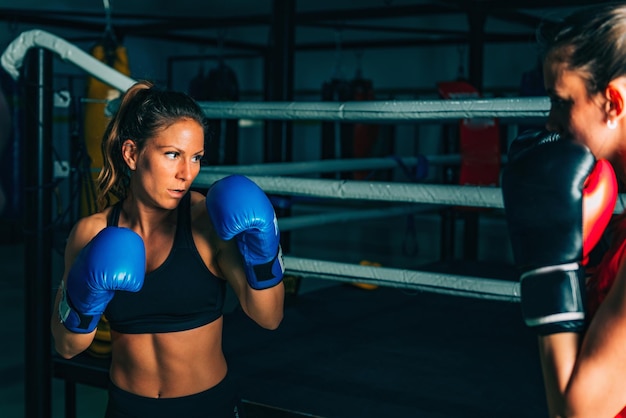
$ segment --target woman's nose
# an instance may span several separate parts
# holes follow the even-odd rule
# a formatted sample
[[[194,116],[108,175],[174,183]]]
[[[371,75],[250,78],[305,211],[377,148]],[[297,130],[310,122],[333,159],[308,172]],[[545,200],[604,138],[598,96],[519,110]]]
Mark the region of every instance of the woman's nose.
[[[560,125],[557,120],[552,110],[551,110],[546,121],[545,126],[546,129],[551,132],[555,132],[560,133]]]
[[[186,161],[182,160],[179,167],[178,174],[179,178],[186,180],[190,178],[191,176],[191,169],[190,164]]]

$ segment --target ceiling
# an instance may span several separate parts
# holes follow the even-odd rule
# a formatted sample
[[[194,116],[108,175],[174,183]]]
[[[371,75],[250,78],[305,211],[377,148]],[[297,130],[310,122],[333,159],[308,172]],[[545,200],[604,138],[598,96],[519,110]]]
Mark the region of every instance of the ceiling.
[[[202,2],[195,0],[142,0],[118,1],[52,0],[44,3],[40,0],[23,0],[19,2],[0,0],[0,19],[16,27],[23,25],[69,29],[75,31],[76,36],[100,36],[105,28],[112,28],[120,38],[128,36],[210,45],[218,45],[238,50],[257,51],[265,49],[267,37],[249,36],[253,31],[268,30],[272,25],[275,7],[293,8],[294,26],[300,31],[295,47],[299,49],[333,49],[337,44],[328,33],[329,29],[341,33],[343,49],[423,43],[457,43],[467,39],[469,31],[468,16],[485,23],[497,21],[508,30],[490,31],[488,23],[484,27],[484,41],[489,42],[513,42],[517,39],[527,41],[541,21],[552,18],[572,8],[601,3],[601,1],[559,0],[360,0],[356,2],[352,0],[213,0]],[[442,19],[446,19],[452,24],[442,26]]]

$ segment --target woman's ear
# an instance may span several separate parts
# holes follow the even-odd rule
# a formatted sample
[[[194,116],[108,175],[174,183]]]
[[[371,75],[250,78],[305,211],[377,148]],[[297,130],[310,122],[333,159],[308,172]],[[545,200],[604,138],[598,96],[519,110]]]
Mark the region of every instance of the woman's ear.
[[[131,171],[133,171],[136,169],[137,161],[137,147],[134,141],[130,139],[128,139],[123,142],[122,147],[122,155],[124,160]]]
[[[624,108],[626,96],[626,79],[619,78],[613,81],[606,88],[605,94],[607,101],[607,116],[609,120],[615,121],[622,118],[625,115]]]

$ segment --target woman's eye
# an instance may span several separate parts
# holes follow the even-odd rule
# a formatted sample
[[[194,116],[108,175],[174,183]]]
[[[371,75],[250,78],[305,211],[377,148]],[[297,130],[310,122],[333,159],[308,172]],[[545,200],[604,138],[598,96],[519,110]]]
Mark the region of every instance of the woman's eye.
[[[165,154],[168,158],[173,159],[177,158],[179,154],[178,152],[166,152]]]
[[[567,101],[563,99],[556,97],[551,97],[550,100],[551,106],[556,107],[562,107],[566,105],[567,103]]]
[[[195,156],[191,159],[195,162],[201,162],[203,158],[203,155],[198,155],[196,156]]]

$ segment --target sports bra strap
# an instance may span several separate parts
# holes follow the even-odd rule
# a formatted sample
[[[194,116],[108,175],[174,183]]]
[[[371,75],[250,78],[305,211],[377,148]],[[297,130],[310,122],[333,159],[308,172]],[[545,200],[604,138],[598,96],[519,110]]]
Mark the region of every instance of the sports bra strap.
[[[118,201],[112,208],[112,209],[107,220],[107,227],[116,226],[118,226],[121,209],[122,201]]]

